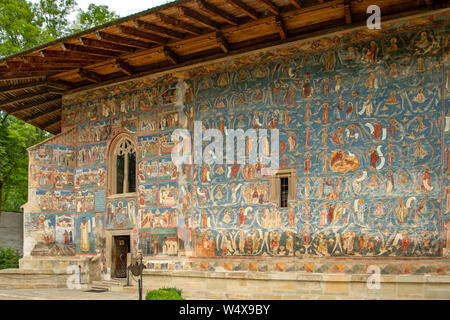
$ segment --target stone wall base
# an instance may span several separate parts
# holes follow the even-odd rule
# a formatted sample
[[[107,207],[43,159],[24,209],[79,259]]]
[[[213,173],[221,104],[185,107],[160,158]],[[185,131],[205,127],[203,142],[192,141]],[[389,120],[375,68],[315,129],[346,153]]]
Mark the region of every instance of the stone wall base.
[[[19,260],[19,269],[8,269],[0,270],[0,289],[62,288],[68,287],[69,283],[74,284],[78,283],[87,285],[93,281],[100,280],[100,265],[96,257],[25,257]],[[81,279],[77,282],[75,279]]]
[[[221,272],[177,271],[166,272],[162,271],[149,271],[145,270],[143,279],[144,287],[144,295],[148,290],[166,287],[176,287],[182,290],[185,299],[222,299],[226,300],[233,299],[289,300],[308,299],[450,299],[450,275],[380,275],[379,280],[379,286],[374,282],[369,280],[374,275],[355,274],[357,275],[304,273],[275,273]],[[372,283],[372,287],[368,285],[368,280]]]
[[[68,282],[74,283],[75,275],[71,275],[64,272],[56,272],[52,270],[34,270],[11,269],[0,270],[0,289],[28,289],[51,288],[68,288]],[[81,284],[78,288],[86,287],[83,283],[83,279],[87,279],[88,273],[81,273]]]

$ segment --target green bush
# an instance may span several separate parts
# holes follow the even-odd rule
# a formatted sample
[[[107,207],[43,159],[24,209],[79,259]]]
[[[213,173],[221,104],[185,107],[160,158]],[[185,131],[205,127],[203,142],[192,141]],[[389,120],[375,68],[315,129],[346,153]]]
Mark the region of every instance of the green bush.
[[[180,290],[176,288],[160,288],[160,289],[148,291],[146,295],[145,300],[184,300],[181,294],[181,290]]]
[[[17,268],[19,267],[19,260],[21,257],[18,251],[13,249],[9,247],[8,248],[4,248],[0,247],[0,269]]]

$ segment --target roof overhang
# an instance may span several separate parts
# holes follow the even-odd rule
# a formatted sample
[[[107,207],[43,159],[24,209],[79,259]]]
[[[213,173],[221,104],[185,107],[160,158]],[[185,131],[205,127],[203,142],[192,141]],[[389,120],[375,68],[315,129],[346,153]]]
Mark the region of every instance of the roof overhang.
[[[301,39],[364,25],[368,16],[366,12],[368,6],[377,5],[381,8],[382,21],[416,14],[449,6],[447,0],[332,0],[328,1],[320,0],[180,0],[120,19],[89,30],[47,43],[31,49],[0,59],[0,109],[40,128],[55,134],[61,132],[61,116],[62,98],[64,94],[93,87],[196,64]]]

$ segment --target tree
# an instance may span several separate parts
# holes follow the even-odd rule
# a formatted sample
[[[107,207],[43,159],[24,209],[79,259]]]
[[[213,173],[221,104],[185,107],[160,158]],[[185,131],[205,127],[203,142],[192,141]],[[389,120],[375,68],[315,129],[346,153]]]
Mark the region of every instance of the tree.
[[[25,0],[0,0],[0,56],[4,56],[26,49],[30,48],[39,44],[41,40],[41,31],[38,18],[34,10],[34,6]]]
[[[78,13],[75,21],[72,27],[72,32],[78,32],[98,26],[119,18],[119,16],[113,11],[109,11],[109,7],[105,5],[101,5],[89,4],[87,11],[83,11],[82,9],[78,9]]]
[[[36,8],[39,21],[41,28],[42,34],[40,39],[41,43],[47,42],[68,35],[73,32],[70,28],[71,24],[67,17],[75,10],[76,3],[75,0],[40,0],[39,4]]]

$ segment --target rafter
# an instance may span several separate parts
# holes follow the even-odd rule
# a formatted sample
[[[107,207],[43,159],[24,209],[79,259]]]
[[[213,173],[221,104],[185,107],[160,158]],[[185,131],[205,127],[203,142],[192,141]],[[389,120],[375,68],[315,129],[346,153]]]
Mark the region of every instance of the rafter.
[[[118,26],[118,28],[121,33],[129,35],[148,40],[149,41],[162,45],[167,43],[167,39],[161,37],[135,28],[124,26]]]
[[[178,64],[179,62],[179,58],[177,54],[172,51],[169,47],[165,46],[162,49],[163,52],[167,60],[168,60],[173,64]]]
[[[54,119],[46,122],[41,125],[40,127],[44,129],[44,130],[53,125],[61,121],[61,116],[59,116],[55,121]]]
[[[217,7],[202,0],[197,0],[196,2],[200,9],[205,12],[218,18],[232,25],[238,25],[238,21],[237,18],[230,14]]]
[[[254,9],[245,3],[240,0],[227,0],[227,4],[228,3],[246,15],[250,17],[254,20],[257,20],[259,16],[259,13]]]
[[[269,0],[257,0],[258,3],[263,6],[268,10],[274,14],[277,15],[281,12],[280,11],[279,7]]]
[[[132,66],[121,59],[116,59],[113,64],[121,71],[126,74],[128,75],[132,75],[134,73],[134,69]]]
[[[299,9],[302,8],[302,4],[301,2],[303,1],[299,0],[289,0],[290,3],[294,6]]]
[[[99,74],[92,71],[87,70],[83,68],[79,68],[77,71],[78,75],[83,79],[96,83],[98,83],[102,81],[102,77]]]
[[[93,60],[100,61],[104,60],[104,57],[96,55],[88,54],[80,52],[65,51],[51,50],[43,50],[41,51],[40,52],[42,57],[60,58],[67,59],[67,58],[72,59],[80,59]]]
[[[27,109],[36,108],[34,107],[38,108],[51,104],[58,102],[61,102],[61,97],[57,97],[59,98],[50,99],[50,100],[34,102],[22,105],[15,108],[8,113],[10,114],[14,114],[20,111],[29,110]]]
[[[218,32],[216,32],[215,36],[218,45],[224,53],[228,53],[231,49],[231,48],[228,42],[225,37],[224,37],[222,33]]]
[[[178,8],[179,12],[186,17],[204,25],[215,30],[219,30],[221,26],[219,26],[221,25],[208,17],[197,12],[197,11],[181,6],[179,7]]]
[[[12,75],[0,75],[0,81],[8,81],[25,80],[29,80],[39,78],[41,78],[46,75],[35,75],[27,73],[19,74],[21,73],[15,73]]]
[[[183,33],[173,30],[169,29],[153,24],[149,23],[139,20],[134,20],[134,24],[137,28],[141,28],[147,31],[154,33],[163,37],[167,37],[179,40],[184,39],[185,37]]]
[[[38,97],[42,95],[48,94],[50,93],[48,89],[44,89],[37,91],[26,94],[21,95],[17,97],[10,98],[2,101],[0,101],[0,107],[10,104],[15,103],[22,102],[22,101]]]
[[[109,57],[114,56],[118,56],[121,54],[120,53],[113,51],[96,48],[88,47],[80,45],[77,45],[69,43],[61,43],[61,47],[62,47],[64,51],[68,51],[81,52],[96,55],[104,56]]]
[[[283,20],[281,16],[279,15],[278,15],[274,17],[275,21],[276,28],[282,40],[285,40],[287,37],[287,31]]]
[[[65,91],[72,89],[73,87],[71,84],[64,81],[58,80],[59,81],[53,80],[51,81],[47,81],[46,85],[47,87],[56,88]]]
[[[136,48],[134,47],[126,46],[103,41],[95,39],[93,39],[85,37],[80,37],[79,40],[82,45],[91,47],[95,47],[103,49],[107,49],[122,52],[135,52]]]
[[[199,28],[190,24],[184,22],[180,20],[167,15],[157,12],[156,11],[155,15],[160,21],[164,23],[186,31],[192,34],[197,35],[201,34],[202,30]]]
[[[40,80],[38,81],[30,82],[18,84],[13,86],[10,86],[2,88],[0,86],[0,94],[2,94],[12,92],[19,90],[30,88],[38,87],[46,85],[46,81],[44,80]]]
[[[49,114],[56,111],[61,109],[61,105],[57,104],[59,105],[56,105],[44,110],[27,117],[23,118],[22,120],[26,122],[29,121],[33,121],[41,117]]]
[[[84,64],[94,63],[97,61],[95,60],[71,59],[53,58],[46,58],[38,56],[24,56],[23,59],[24,62],[33,65],[45,64],[56,65],[65,65]]]
[[[351,24],[352,22],[351,11],[350,4],[349,6],[348,4],[344,6],[344,12],[346,24]]]
[[[96,36],[98,40],[103,40],[112,42],[126,45],[145,49],[149,49],[153,47],[155,45],[143,41],[134,39],[127,37],[123,37],[118,35],[106,33],[107,32],[98,31],[100,32],[96,32]]]
[[[55,65],[48,64],[42,65],[34,65],[28,64],[22,61],[10,61],[7,67],[0,67],[0,72],[36,72],[55,71],[59,71],[68,70],[72,68],[72,65],[63,65],[59,64]]]

